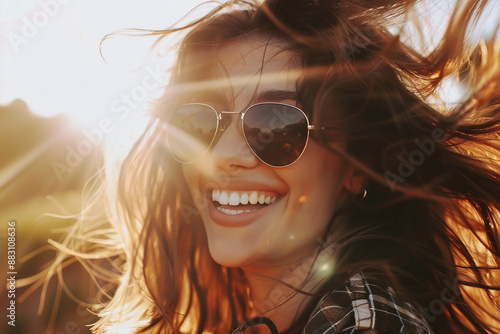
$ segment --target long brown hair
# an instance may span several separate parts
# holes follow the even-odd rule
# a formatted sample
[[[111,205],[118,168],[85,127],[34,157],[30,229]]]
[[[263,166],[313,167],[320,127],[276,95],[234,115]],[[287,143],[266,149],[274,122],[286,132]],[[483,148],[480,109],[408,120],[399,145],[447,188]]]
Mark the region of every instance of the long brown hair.
[[[500,147],[499,138],[500,54],[493,42],[474,49],[467,45],[467,33],[486,5],[488,1],[468,1],[455,8],[441,42],[435,47],[419,52],[402,42],[403,22],[409,22],[415,1],[390,1],[269,0],[259,4],[252,1],[230,1],[219,6],[199,20],[175,28],[138,33],[158,36],[158,43],[166,36],[180,32],[186,34],[179,46],[177,61],[163,103],[154,108],[150,124],[121,166],[116,192],[116,201],[109,199],[111,210],[99,227],[111,223],[118,245],[114,244],[113,264],[100,279],[111,284],[109,296],[100,306],[101,320],[92,328],[97,332],[116,327],[125,332],[127,325],[139,332],[201,332],[226,333],[249,318],[249,287],[241,269],[221,267],[210,257],[203,225],[181,173],[180,166],[169,154],[165,141],[165,127],[161,119],[178,93],[196,89],[196,74],[208,65],[186,66],[188,56],[214,49],[230,41],[255,33],[282,38],[302,60],[303,74],[297,83],[298,102],[315,124],[335,124],[339,131],[321,130],[313,139],[351,162],[367,179],[367,196],[362,200],[353,197],[332,219],[325,240],[332,230],[343,232],[334,242],[335,272],[318,291],[318,295],[339,287],[348,277],[361,270],[391,286],[401,298],[415,303],[435,333],[494,333],[499,330],[500,248]],[[439,87],[446,78],[458,74],[472,87],[466,98],[456,106],[448,107],[438,101]],[[345,150],[338,149],[337,141],[348,143]],[[457,286],[452,299],[448,294],[452,286]],[[389,32],[389,26],[400,29],[399,33]],[[91,218],[81,218],[81,225]],[[109,248],[104,241],[100,247]]]

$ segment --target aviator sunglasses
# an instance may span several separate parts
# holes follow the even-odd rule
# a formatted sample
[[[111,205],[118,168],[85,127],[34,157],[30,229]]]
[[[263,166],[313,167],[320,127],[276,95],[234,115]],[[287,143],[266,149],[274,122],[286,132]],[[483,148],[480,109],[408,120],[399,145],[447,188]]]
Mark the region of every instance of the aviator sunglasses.
[[[174,109],[173,113],[169,115],[167,137],[169,149],[173,157],[181,163],[193,163],[207,152],[215,142],[219,132],[223,132],[230,122],[223,120],[222,115],[227,114],[241,114],[241,128],[247,143],[252,152],[264,163],[273,167],[285,167],[291,165],[299,159],[305,150],[309,137],[309,130],[314,130],[314,125],[309,124],[308,118],[302,110],[294,106],[283,103],[269,102],[253,104],[243,112],[231,111],[218,111],[210,105],[201,103],[190,103],[181,105]]]

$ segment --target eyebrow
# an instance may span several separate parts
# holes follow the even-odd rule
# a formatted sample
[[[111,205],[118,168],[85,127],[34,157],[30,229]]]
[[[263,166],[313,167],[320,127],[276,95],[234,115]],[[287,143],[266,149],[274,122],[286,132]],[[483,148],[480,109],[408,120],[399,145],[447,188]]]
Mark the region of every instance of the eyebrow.
[[[296,101],[298,97],[298,95],[296,91],[283,90],[267,90],[258,93],[255,98],[256,102],[275,101],[282,101],[289,100]]]

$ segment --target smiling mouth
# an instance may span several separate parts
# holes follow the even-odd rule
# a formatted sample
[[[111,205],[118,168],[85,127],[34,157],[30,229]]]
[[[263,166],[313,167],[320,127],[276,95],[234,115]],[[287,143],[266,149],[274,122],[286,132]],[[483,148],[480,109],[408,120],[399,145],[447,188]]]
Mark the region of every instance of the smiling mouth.
[[[234,215],[253,212],[266,207],[276,202],[279,197],[277,193],[261,191],[231,191],[215,189],[212,192],[212,200],[217,210],[229,215]]]

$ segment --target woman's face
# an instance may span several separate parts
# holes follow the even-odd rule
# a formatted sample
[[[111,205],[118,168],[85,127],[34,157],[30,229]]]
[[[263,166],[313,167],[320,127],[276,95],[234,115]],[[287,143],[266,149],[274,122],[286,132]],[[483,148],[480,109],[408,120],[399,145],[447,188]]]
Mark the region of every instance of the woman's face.
[[[301,158],[290,166],[279,168],[269,166],[260,161],[249,149],[242,133],[240,115],[225,114],[231,121],[206,154],[194,163],[183,165],[183,173],[206,230],[210,252],[215,261],[221,265],[261,271],[288,267],[311,255],[320,242],[334,211],[340,206],[350,179],[350,166],[342,159],[310,139]],[[219,110],[241,112],[254,103],[263,102],[280,102],[296,105],[296,82],[301,73],[300,62],[291,51],[282,51],[286,43],[260,36],[253,35],[230,43],[218,49],[216,79],[211,73],[210,93],[194,94],[194,102],[211,104]],[[268,204],[250,204],[252,198],[267,200]],[[196,57],[199,61],[208,55]]]

